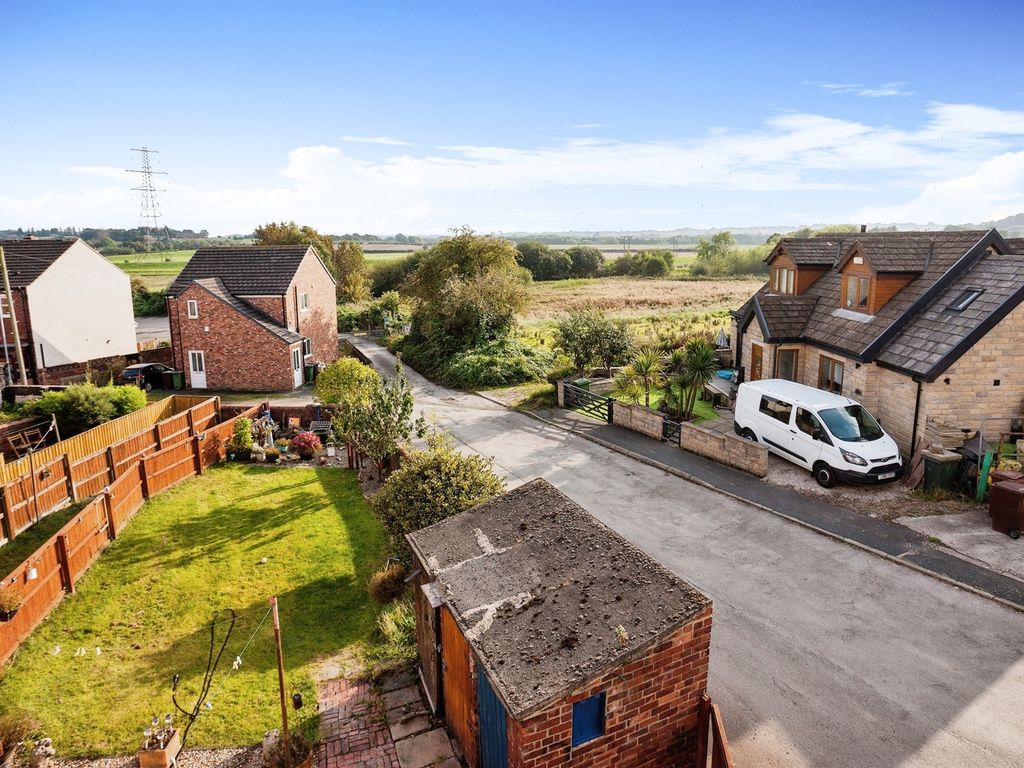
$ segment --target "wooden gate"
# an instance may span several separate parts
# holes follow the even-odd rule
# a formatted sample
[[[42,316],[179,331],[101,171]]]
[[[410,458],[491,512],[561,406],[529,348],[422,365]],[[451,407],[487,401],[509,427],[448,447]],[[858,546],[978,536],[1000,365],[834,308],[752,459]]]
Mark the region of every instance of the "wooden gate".
[[[471,685],[470,668],[470,653],[468,645],[452,615],[448,606],[441,608],[442,693],[444,702],[445,717],[450,729],[462,748],[464,753],[469,754],[475,741],[472,736],[470,718]]]
[[[415,604],[417,616],[417,643],[420,662],[420,676],[432,711],[437,714],[440,704],[439,698],[440,682],[440,661],[438,655],[440,637],[439,618],[441,601],[437,594],[436,582],[420,585],[415,594]]]
[[[613,399],[597,395],[565,382],[563,386],[565,408],[578,411],[609,423],[613,422]]]
[[[698,721],[697,750],[695,768],[707,768],[710,759],[710,768],[734,768],[731,752],[726,735],[724,724],[718,706],[713,703],[708,695],[704,693],[701,700]]]
[[[507,730],[506,713],[502,703],[495,693],[483,669],[477,663],[477,679],[478,711],[480,727],[480,739],[482,768],[507,768],[508,762],[507,751]]]

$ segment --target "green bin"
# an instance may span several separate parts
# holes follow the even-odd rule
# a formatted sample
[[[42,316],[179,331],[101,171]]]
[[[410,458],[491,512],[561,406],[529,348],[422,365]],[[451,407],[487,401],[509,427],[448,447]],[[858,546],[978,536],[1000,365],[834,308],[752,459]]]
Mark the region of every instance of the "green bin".
[[[953,491],[962,457],[958,454],[947,450],[940,454],[935,454],[924,450],[923,455],[925,467],[924,482],[923,488],[927,491],[940,489],[949,491]]]
[[[317,364],[305,364],[305,381],[308,385],[314,383],[317,371]]]
[[[177,390],[181,390],[185,388],[185,376],[184,371],[178,370],[173,371],[171,376],[172,380],[173,389]]]
[[[582,389],[589,391],[590,389],[590,380],[586,378],[580,378],[571,382],[573,386]]]

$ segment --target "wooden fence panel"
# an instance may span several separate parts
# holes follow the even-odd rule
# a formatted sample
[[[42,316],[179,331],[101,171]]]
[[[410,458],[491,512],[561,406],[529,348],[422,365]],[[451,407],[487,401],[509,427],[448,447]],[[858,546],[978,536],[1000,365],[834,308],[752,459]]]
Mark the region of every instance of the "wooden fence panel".
[[[170,418],[163,421],[156,425],[157,432],[159,437],[158,442],[160,448],[167,448],[188,440],[190,436],[190,423],[189,412],[187,411]]]
[[[77,498],[82,499],[95,495],[112,482],[113,478],[109,464],[107,451],[104,450],[72,463],[72,476]]]
[[[114,534],[119,533],[145,500],[143,489],[141,464],[136,464],[110,485],[109,496],[111,508],[110,512],[114,525]]]
[[[0,623],[0,664],[4,663],[21,643],[61,600],[65,593],[60,562],[57,555],[56,537],[52,537],[38,549],[21,565],[4,579],[3,584],[16,583],[25,590],[25,599],[17,614],[11,621]],[[27,582],[26,575],[29,568],[35,566],[39,578]]]
[[[110,539],[103,498],[97,496],[57,533],[57,537],[64,536],[66,544],[67,566],[65,571],[69,574],[71,591],[78,578],[92,563],[105,548]]]
[[[135,463],[144,455],[157,450],[156,436],[151,429],[110,447],[111,456],[114,466],[115,475],[119,476],[130,466]]]
[[[194,434],[206,429],[216,421],[218,415],[217,400],[210,399],[188,410],[192,415],[193,432]]]
[[[184,479],[194,476],[196,472],[193,448],[191,442],[179,444],[149,455],[145,459],[142,463],[146,486],[149,497]]]
[[[62,456],[36,467],[34,473],[19,479],[3,487],[6,511],[11,529],[14,535],[33,524],[38,519],[71,501],[65,463]]]

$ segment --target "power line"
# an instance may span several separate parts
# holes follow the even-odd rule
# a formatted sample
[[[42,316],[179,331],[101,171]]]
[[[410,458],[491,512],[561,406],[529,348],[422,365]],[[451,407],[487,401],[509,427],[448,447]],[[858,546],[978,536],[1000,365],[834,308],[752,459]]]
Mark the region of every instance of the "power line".
[[[158,220],[162,215],[160,211],[156,193],[166,191],[155,187],[153,176],[158,175],[167,175],[165,171],[153,171],[150,155],[160,153],[156,150],[143,146],[139,148],[132,148],[131,151],[140,152],[142,169],[127,169],[128,172],[142,174],[142,180],[140,186],[131,189],[141,192],[140,227],[148,232],[144,236],[147,256],[149,254],[151,242],[159,228]]]

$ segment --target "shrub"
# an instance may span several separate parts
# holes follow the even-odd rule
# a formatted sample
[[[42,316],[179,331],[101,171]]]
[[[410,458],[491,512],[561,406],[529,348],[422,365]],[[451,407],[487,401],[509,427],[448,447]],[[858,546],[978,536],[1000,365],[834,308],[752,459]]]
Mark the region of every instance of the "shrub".
[[[134,315],[138,317],[167,316],[167,311],[165,294],[158,291],[150,291],[140,277],[131,277],[131,287]]]
[[[11,710],[0,714],[0,754],[3,764],[13,764],[12,756],[16,754],[20,744],[40,733],[42,728],[42,724],[25,713]]]
[[[322,446],[320,439],[315,433],[307,431],[297,434],[291,441],[291,446],[302,458],[307,460],[313,458]]]
[[[422,373],[446,385],[464,389],[475,389],[511,386],[517,384],[544,380],[553,358],[549,351],[525,346],[515,339],[508,338],[486,343],[446,355],[426,343],[419,343],[406,337],[396,348],[401,351],[404,360]]]
[[[405,591],[406,569],[399,563],[394,563],[377,571],[370,578],[367,589],[370,597],[378,603],[383,604],[389,603],[401,596]]]
[[[312,754],[312,746],[305,736],[296,729],[290,729],[289,734],[289,745],[290,761],[286,759],[284,740],[279,737],[266,752],[263,763],[267,768],[288,768],[286,767],[298,768]]]
[[[24,601],[24,593],[18,586],[0,586],[0,612],[13,612],[20,608]]]
[[[373,267],[370,275],[371,281],[371,293],[375,296],[379,296],[389,291],[396,291],[400,290],[407,277],[415,271],[422,256],[422,252],[416,252],[399,260],[379,263]]]
[[[370,500],[371,507],[394,538],[400,540],[407,534],[459,513],[502,492],[506,484],[493,473],[493,460],[476,455],[464,455],[455,450],[451,437],[435,432],[427,436],[428,449],[413,451],[398,470],[391,474],[378,491]]]
[[[360,323],[362,315],[361,309],[348,304],[339,304],[336,309],[337,321],[337,328],[339,332],[352,332],[361,329]]]
[[[146,406],[148,402],[145,392],[136,386],[128,385],[105,388],[100,389],[110,389],[109,395],[115,411],[116,416],[122,416],[133,412]]]
[[[247,451],[251,450],[253,445],[252,428],[252,423],[250,419],[243,417],[238,417],[234,423],[232,436],[229,442],[230,447],[237,451]]]
[[[25,404],[22,409],[23,415],[55,417],[62,438],[71,437],[128,412],[134,411],[146,403],[145,395],[138,388],[109,386],[99,387],[91,383],[70,385],[66,390],[45,392],[40,399]],[[123,393],[118,390],[136,390]]]

